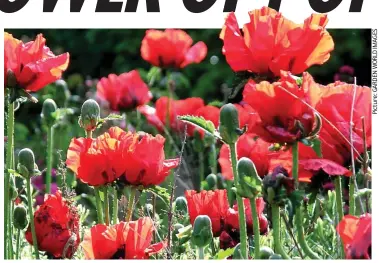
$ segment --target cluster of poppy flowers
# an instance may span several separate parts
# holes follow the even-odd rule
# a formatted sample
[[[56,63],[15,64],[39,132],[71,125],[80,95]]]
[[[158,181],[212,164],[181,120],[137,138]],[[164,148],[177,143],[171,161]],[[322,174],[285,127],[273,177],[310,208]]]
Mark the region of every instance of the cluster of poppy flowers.
[[[254,162],[258,175],[263,178],[281,166],[291,175],[293,163],[291,145],[296,142],[305,142],[317,136],[321,143],[320,150],[322,157],[305,143],[299,145],[299,182],[312,183],[313,178],[321,173],[331,176],[351,176],[350,165],[371,146],[371,92],[369,88],[337,81],[326,86],[317,83],[306,70],[313,65],[321,65],[327,61],[334,46],[333,39],[325,29],[328,20],[326,15],[314,14],[301,24],[293,23],[274,10],[265,7],[249,12],[251,21],[240,30],[234,12],[228,15],[220,35],[224,43],[223,52],[230,67],[236,72],[246,71],[254,77],[248,80],[243,90],[243,100],[235,105],[238,111],[241,129],[248,127],[237,143],[237,158],[247,157]],[[73,138],[68,148],[66,165],[80,181],[90,186],[98,187],[113,184],[145,188],[163,183],[172,170],[180,165],[179,158],[165,159],[163,136],[134,132],[126,132],[117,127],[113,127],[97,138]],[[150,218],[142,217],[135,221],[121,222],[110,225],[98,223],[85,233],[84,239],[80,242],[79,217],[74,205],[58,191],[53,195],[49,195],[34,213],[38,250],[47,252],[57,258],[71,258],[81,243],[86,259],[141,259],[164,250],[168,244],[164,241],[151,245],[155,225]],[[138,110],[161,134],[166,127],[172,132],[180,134],[185,131],[192,137],[197,130],[203,138],[206,132],[192,125],[185,130],[185,124],[176,117],[184,115],[199,116],[219,127],[220,109],[212,105],[207,105],[202,98],[191,98],[176,100],[170,97],[159,97],[153,106],[148,105],[154,97],[137,70],[118,75],[112,74],[101,79],[97,85],[98,100],[106,101],[112,111],[120,112]],[[5,83],[8,87],[26,92],[35,92],[61,77],[68,65],[69,54],[55,56],[45,44],[45,39],[40,35],[33,41],[25,44],[5,32]],[[179,70],[193,63],[199,63],[206,57],[207,48],[204,42],[194,44],[190,36],[181,30],[168,29],[164,31],[147,30],[141,46],[141,57],[156,67]],[[198,215],[207,215],[211,219],[213,236],[220,238],[220,249],[235,247],[239,242],[239,218],[237,205],[229,205],[226,190],[200,191],[188,190],[185,194],[188,204],[188,214],[192,225]],[[368,213],[359,217],[346,214],[336,228],[343,241],[347,258],[370,258],[371,236],[371,215]],[[257,198],[256,203],[259,220],[260,233],[254,233],[249,199],[244,199],[248,235],[266,234],[270,226],[264,213],[266,202],[261,198]],[[221,147],[218,159],[222,176],[229,181],[234,180],[229,147],[225,143]],[[32,244],[30,226],[26,232],[26,239]],[[351,153],[354,148],[353,160]]]

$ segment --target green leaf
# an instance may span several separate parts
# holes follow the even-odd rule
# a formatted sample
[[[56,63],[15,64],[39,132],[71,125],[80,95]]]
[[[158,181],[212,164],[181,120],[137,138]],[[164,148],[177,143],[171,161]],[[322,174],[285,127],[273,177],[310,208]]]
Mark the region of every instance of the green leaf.
[[[221,249],[218,252],[215,256],[215,259],[221,260],[225,259],[230,256],[232,256],[234,252],[234,248],[229,248],[225,250]]]
[[[157,196],[167,205],[170,203],[170,194],[168,190],[168,189],[158,186],[154,186],[152,187],[146,189],[146,190],[156,195]]]
[[[212,135],[216,135],[215,134],[216,129],[214,125],[211,121],[206,120],[202,117],[198,117],[189,115],[182,115],[184,116],[179,116],[178,119],[182,121],[190,124],[200,128]]]
[[[12,169],[8,169],[8,173],[9,173],[17,177],[19,177],[23,178],[23,176],[16,171]]]

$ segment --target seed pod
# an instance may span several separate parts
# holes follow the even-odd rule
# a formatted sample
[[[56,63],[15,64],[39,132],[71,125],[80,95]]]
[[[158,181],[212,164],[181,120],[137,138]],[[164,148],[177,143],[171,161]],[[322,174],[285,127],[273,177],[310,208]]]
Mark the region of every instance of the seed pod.
[[[83,103],[81,110],[81,114],[79,124],[80,122],[81,127],[87,131],[91,131],[95,130],[97,126],[100,119],[100,109],[99,105],[95,100],[89,99]]]
[[[18,171],[24,178],[28,178],[34,174],[35,164],[35,159],[34,154],[32,150],[28,148],[25,148],[20,151],[18,155],[18,164],[17,169],[18,167]]]
[[[260,255],[259,259],[269,259],[273,254],[274,256],[274,252],[270,247],[264,246],[260,248],[260,250],[259,255]]]
[[[13,224],[15,228],[21,230],[25,229],[28,224],[27,211],[24,206],[19,205],[14,208],[13,215]]]
[[[56,119],[53,115],[53,113],[55,113],[57,109],[57,106],[54,100],[50,99],[46,99],[43,104],[41,116],[43,120],[48,127],[52,127],[55,123]]]
[[[212,190],[216,189],[217,183],[217,176],[214,174],[209,174],[206,178],[207,183],[209,188],[208,190]]]
[[[191,239],[193,243],[194,244],[198,247],[202,248],[210,244],[212,240],[213,236],[212,229],[212,225],[211,221],[209,217],[205,215],[200,215],[198,216],[197,216],[194,222],[192,235]]]
[[[175,201],[175,212],[183,216],[188,214],[188,210],[187,201],[184,196],[179,196]]]
[[[237,166],[239,183],[237,187],[237,191],[240,196],[247,198],[252,198],[256,197],[261,193],[262,189],[262,179],[258,176],[255,165],[254,164],[249,158],[243,157],[238,161]]]
[[[224,142],[230,145],[236,143],[240,135],[238,131],[239,129],[239,120],[238,111],[234,105],[229,103],[223,106],[220,111],[219,130],[221,136]]]

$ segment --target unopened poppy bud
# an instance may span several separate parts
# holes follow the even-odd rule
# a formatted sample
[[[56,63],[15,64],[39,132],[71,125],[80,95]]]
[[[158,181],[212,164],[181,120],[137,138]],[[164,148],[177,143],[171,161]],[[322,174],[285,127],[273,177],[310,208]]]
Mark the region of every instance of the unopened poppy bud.
[[[226,188],[226,184],[225,179],[221,174],[217,174],[217,188],[220,189],[224,189]]]
[[[228,144],[232,144],[236,143],[240,135],[239,130],[239,120],[238,111],[234,105],[229,103],[229,104],[224,105],[221,109],[220,113],[219,130],[221,136],[223,141]]]
[[[192,235],[191,239],[194,244],[198,247],[202,248],[210,244],[213,238],[212,227],[211,218],[210,220],[209,216],[204,215],[200,215],[198,216],[197,216],[194,222]]]
[[[235,247],[234,249],[233,256],[233,260],[244,259],[242,255],[240,244],[239,242]]]
[[[20,151],[18,155],[18,170],[20,174],[26,178],[28,178],[34,174],[35,164],[35,159],[34,154],[32,150],[28,148],[25,148]]]
[[[57,97],[63,99],[63,101],[67,101],[70,97],[71,95],[68,87],[66,81],[62,80],[64,79],[60,79],[55,82],[55,83],[57,87]]]
[[[19,205],[14,208],[13,215],[13,224],[15,228],[21,230],[25,229],[28,224],[27,211],[24,206]]]
[[[100,119],[100,109],[99,105],[95,100],[91,99],[89,99],[83,103],[81,110],[80,123],[81,127],[85,129],[87,131],[91,131],[95,130]]]
[[[274,256],[274,252],[270,247],[264,246],[260,248],[259,254],[259,256],[260,254],[259,259],[269,259],[273,254]]]
[[[175,212],[181,215],[187,215],[188,211],[188,208],[187,201],[183,196],[181,196],[177,198],[175,202]]]
[[[255,165],[254,164],[249,158],[243,157],[238,161],[237,166],[238,173],[239,177],[239,183],[237,187],[237,191],[240,196],[247,198],[253,198],[257,196],[261,193],[262,189],[262,179],[258,176]]]
[[[7,80],[6,78],[7,82],[6,84],[8,88],[12,88],[16,87],[17,83],[17,79],[13,71],[9,69],[8,68],[7,75]]]
[[[209,188],[208,190],[214,190],[216,188],[217,184],[217,176],[214,174],[209,174],[206,178],[207,183]]]
[[[54,124],[56,120],[54,116],[53,117],[53,113],[55,113],[57,109],[57,106],[54,100],[50,99],[46,99],[43,104],[41,116],[44,121],[48,127],[52,127]]]

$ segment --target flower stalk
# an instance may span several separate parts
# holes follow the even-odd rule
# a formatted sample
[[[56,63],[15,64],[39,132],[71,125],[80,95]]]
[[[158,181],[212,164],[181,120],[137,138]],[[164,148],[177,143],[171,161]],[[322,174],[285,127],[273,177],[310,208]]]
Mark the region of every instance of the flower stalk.
[[[336,200],[337,214],[338,222],[342,222],[341,221],[344,215],[343,208],[343,197],[342,192],[341,177],[337,175],[334,181],[335,183]],[[344,249],[342,242],[340,242],[341,248],[341,252],[342,258],[345,258]],[[354,185],[354,182],[353,183]]]
[[[108,189],[108,188],[106,185],[104,188],[104,208],[105,220],[105,224],[108,225],[110,224],[109,207]]]
[[[135,187],[131,187],[130,192],[128,203],[128,208],[125,221],[128,222],[132,219],[133,212],[134,208],[135,197],[136,193],[136,189]]]
[[[118,196],[117,189],[115,186],[113,189],[113,201],[112,218],[113,224],[117,224],[118,222]]]
[[[39,253],[37,239],[35,228],[33,211],[32,194],[31,186],[31,182],[30,178],[28,179],[27,180],[27,190],[28,208],[29,216],[30,220],[30,224],[32,236],[34,250],[35,258],[38,259],[39,259]]]
[[[278,205],[276,204],[272,204],[272,213],[273,229],[274,247],[275,253],[279,254],[281,255],[283,259],[290,259],[290,258],[286,252],[284,250],[281,243],[280,230],[280,209]]]
[[[48,128],[47,141],[47,162],[46,181],[46,193],[49,194],[51,193],[52,173],[53,159],[53,152],[54,132],[54,126],[52,126]]]
[[[260,230],[258,213],[256,203],[256,198],[250,198],[250,202],[252,214],[253,224],[254,242],[254,259],[259,259],[260,249]]]

